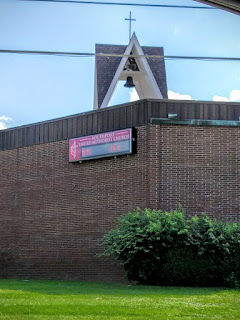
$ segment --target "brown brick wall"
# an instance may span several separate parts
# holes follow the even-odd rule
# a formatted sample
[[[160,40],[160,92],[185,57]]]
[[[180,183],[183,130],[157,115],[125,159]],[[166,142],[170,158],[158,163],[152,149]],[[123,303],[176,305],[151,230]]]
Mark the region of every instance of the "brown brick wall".
[[[240,129],[235,127],[184,126],[178,125],[160,125],[156,127],[159,137],[158,141],[160,164],[159,192],[160,198],[160,207],[167,210],[180,204],[186,209],[188,214],[199,214],[204,212],[213,217],[223,220],[240,222]]]
[[[138,131],[138,151],[135,155],[84,162],[80,164],[73,164],[68,162],[68,140],[4,151],[0,151],[0,170],[1,181],[0,204],[0,228],[1,244],[5,247],[15,248],[19,253],[21,260],[16,272],[12,271],[12,276],[51,278],[66,278],[88,280],[119,280],[122,276],[120,269],[110,259],[106,260],[97,256],[103,250],[101,245],[103,234],[115,225],[118,216],[136,208],[137,206],[144,207],[148,206],[149,189],[148,172],[147,138],[151,127],[140,127]]]
[[[232,127],[209,127],[166,125],[151,125],[138,128],[138,149],[135,155],[91,161],[80,164],[68,164],[68,140],[3,151],[0,152],[0,174],[1,178],[0,201],[0,234],[2,246],[14,249],[19,257],[18,262],[10,268],[0,271],[0,276],[32,278],[53,278],[104,281],[119,281],[124,279],[122,270],[117,262],[97,256],[102,252],[101,241],[103,234],[115,225],[117,216],[139,206],[168,209],[177,207],[180,202],[189,214],[205,212],[220,219],[235,221],[240,221],[239,206],[239,189],[240,129]]]

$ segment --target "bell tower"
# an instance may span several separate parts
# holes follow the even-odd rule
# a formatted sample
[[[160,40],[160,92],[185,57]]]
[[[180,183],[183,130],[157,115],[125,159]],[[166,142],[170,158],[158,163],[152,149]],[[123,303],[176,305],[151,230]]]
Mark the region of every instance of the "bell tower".
[[[140,99],[144,99],[148,98],[155,99],[160,99],[167,98],[167,89],[163,47],[141,47],[135,33],[134,33],[131,38],[128,46],[114,45],[96,44],[95,75],[94,105],[94,109],[98,109],[107,107],[119,80],[123,80],[127,81],[125,85],[127,87],[135,87]]]

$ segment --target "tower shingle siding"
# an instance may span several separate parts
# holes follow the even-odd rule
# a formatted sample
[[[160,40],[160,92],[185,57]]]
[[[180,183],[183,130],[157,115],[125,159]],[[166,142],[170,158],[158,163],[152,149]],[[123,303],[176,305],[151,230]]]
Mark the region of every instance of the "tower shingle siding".
[[[109,87],[111,83],[122,58],[120,57],[104,57],[96,56],[97,79],[98,95],[98,105],[100,109],[100,107],[107,93]],[[108,54],[122,54],[126,51],[126,46],[108,45],[100,44],[96,44],[96,52],[97,54],[101,53]]]
[[[154,59],[150,58],[146,60],[148,61],[148,63],[158,85],[163,96],[163,98],[168,98],[167,91],[167,86],[166,75],[165,64],[164,59],[159,59],[161,58]],[[162,47],[142,47],[144,54],[149,55],[164,56],[164,51]]]

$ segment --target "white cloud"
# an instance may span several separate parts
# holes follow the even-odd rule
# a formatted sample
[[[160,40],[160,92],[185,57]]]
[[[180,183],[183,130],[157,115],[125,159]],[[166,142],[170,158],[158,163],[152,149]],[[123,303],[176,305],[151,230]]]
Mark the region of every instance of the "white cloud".
[[[3,115],[1,116],[0,117],[0,121],[6,121],[4,122],[12,121],[12,119],[11,118],[4,115]]]
[[[4,115],[3,115],[1,116],[0,117],[0,130],[8,129],[7,128],[7,124],[5,123],[13,120],[11,118]]]
[[[191,96],[186,94],[182,94],[176,93],[170,90],[168,90],[168,99],[183,100],[192,100]]]
[[[219,96],[214,96],[213,98],[213,102],[214,101],[229,102],[230,101],[227,97]]]
[[[228,97],[216,96],[213,97],[213,101],[217,101],[230,102],[240,102],[240,90],[237,90],[235,89],[231,91],[229,98]]]
[[[139,97],[137,92],[135,88],[133,88],[131,92],[130,90],[130,102],[136,101],[139,100]]]
[[[5,123],[0,121],[0,130],[8,129],[7,128],[7,127]]]
[[[232,90],[230,94],[230,101],[239,102],[240,100],[240,90],[235,90],[237,89],[233,90]]]

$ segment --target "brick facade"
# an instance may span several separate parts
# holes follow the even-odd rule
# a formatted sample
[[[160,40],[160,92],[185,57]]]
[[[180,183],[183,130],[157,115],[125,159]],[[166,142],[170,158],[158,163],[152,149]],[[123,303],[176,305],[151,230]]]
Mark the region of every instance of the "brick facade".
[[[169,209],[177,206],[180,202],[189,214],[200,214],[204,212],[211,216],[221,220],[230,221],[236,221],[240,222],[240,200],[239,196],[240,186],[240,129],[234,127],[182,126],[163,125],[157,127],[159,134],[158,142],[160,153],[159,195],[160,207],[164,209]]]
[[[98,281],[124,281],[123,271],[117,262],[98,256],[103,250],[101,244],[103,234],[115,225],[118,216],[138,207],[147,207],[168,209],[176,208],[180,202],[190,215],[203,212],[220,219],[231,221],[240,221],[239,207],[240,173],[240,128],[230,127],[184,126],[174,125],[145,125],[137,128],[137,154],[85,162],[81,164],[68,163],[68,141],[64,140],[8,150],[0,151],[0,171],[1,181],[0,204],[0,226],[1,246],[14,249],[19,257],[18,261],[10,268],[0,271],[2,277],[93,280]]]

